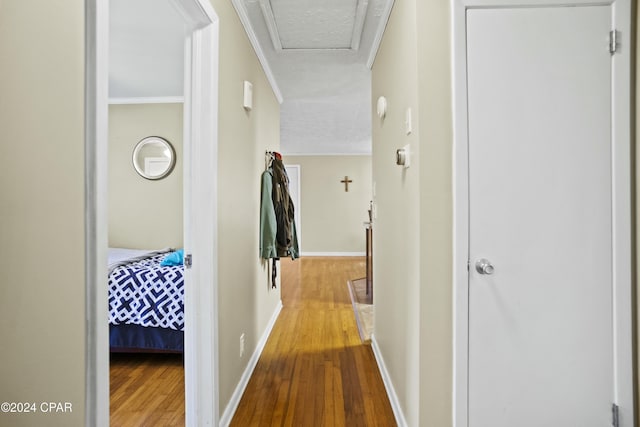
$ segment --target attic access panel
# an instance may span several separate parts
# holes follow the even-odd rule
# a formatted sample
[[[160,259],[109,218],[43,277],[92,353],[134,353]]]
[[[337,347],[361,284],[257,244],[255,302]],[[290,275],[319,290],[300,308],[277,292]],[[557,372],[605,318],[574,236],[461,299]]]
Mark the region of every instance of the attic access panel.
[[[368,0],[325,0],[321,2],[314,0],[260,0],[261,7],[275,50],[358,50],[367,8]]]

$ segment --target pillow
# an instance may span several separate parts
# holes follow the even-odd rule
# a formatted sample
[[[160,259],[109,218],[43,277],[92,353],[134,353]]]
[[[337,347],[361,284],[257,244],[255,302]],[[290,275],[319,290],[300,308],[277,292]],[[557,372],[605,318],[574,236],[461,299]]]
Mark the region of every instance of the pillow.
[[[162,261],[160,265],[163,266],[176,266],[183,265],[184,255],[184,251],[185,250],[181,249],[174,252],[169,253]]]

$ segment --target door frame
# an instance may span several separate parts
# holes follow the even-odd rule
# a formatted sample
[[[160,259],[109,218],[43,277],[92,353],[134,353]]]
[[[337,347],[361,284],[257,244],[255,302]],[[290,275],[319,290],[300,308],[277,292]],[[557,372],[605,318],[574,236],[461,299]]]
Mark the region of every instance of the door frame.
[[[209,0],[170,0],[183,16],[190,32],[185,41],[184,161],[185,217],[185,249],[195,254],[191,277],[185,292],[185,412],[187,426],[216,425],[219,419],[218,379],[217,256],[218,57],[219,20]],[[85,0],[85,261],[85,301],[86,323],[85,352],[85,425],[109,426],[109,353],[107,275],[108,218],[107,197],[108,165],[108,71],[109,3],[103,0]]]
[[[297,164],[285,164],[285,169],[289,169],[294,172],[297,180],[298,189],[297,194],[296,200],[293,200],[294,206],[294,211],[296,223],[296,232],[298,243],[300,253],[302,250],[302,242],[301,235],[302,237],[301,222],[301,185],[300,181],[301,177],[301,165]],[[290,176],[289,172],[287,172]]]
[[[613,397],[620,409],[620,425],[626,427],[634,426],[633,337],[632,263],[631,172],[631,65],[631,13],[630,0],[599,1],[595,0],[453,0],[452,5],[452,49],[454,144],[453,152],[454,212],[453,235],[454,246],[453,251],[453,394],[452,417],[454,427],[468,427],[468,406],[469,270],[469,199],[467,103],[466,14],[468,9],[518,7],[612,5],[612,28],[618,31],[619,48],[612,58],[612,114],[613,230],[612,259],[613,263],[614,363],[614,384]],[[603,45],[607,38],[603,34]]]

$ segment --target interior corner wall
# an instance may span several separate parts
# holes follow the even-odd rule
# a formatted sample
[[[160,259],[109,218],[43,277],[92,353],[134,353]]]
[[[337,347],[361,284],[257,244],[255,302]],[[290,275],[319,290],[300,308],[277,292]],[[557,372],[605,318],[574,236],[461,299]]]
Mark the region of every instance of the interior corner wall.
[[[218,175],[218,310],[219,392],[220,412],[224,412],[272,315],[280,302],[279,288],[272,291],[266,266],[262,264],[259,257],[259,218],[261,175],[264,170],[266,150],[280,150],[280,109],[275,96],[231,2],[226,0],[211,0],[213,7],[219,18],[219,84]],[[253,110],[243,110],[243,84],[245,80],[253,82]],[[245,334],[246,349],[243,357],[239,356],[241,334]]]
[[[420,402],[420,284],[420,178],[423,144],[421,125],[415,119],[412,133],[408,136],[405,131],[405,113],[410,107],[414,118],[419,117],[417,43],[416,0],[396,0],[372,70],[372,115],[378,98],[383,95],[387,99],[388,109],[384,120],[375,115],[372,125],[373,147],[373,184],[376,188],[374,201],[376,213],[373,227],[375,314],[374,336],[398,399],[399,405],[408,425],[419,426]],[[407,170],[396,164],[396,149],[410,144],[411,165]]]
[[[84,122],[84,62],[85,13],[83,0],[69,0],[65,2],[2,0],[0,4],[0,57],[2,61],[2,77],[0,81],[0,128],[2,132],[0,147],[0,267],[2,271],[0,290],[0,337],[2,344],[2,362],[0,366],[0,402],[34,402],[34,413],[0,413],[0,426],[83,426],[85,414],[85,339]],[[51,414],[41,402],[69,402],[72,411]]]
[[[335,254],[364,254],[366,243],[364,222],[368,221],[368,211],[372,195],[371,174],[371,156],[366,155],[358,156],[288,156],[284,154],[283,159],[286,165],[300,165],[300,206],[295,206],[301,214],[300,249],[303,256],[310,253]],[[351,181],[347,193],[343,182],[344,176],[348,176]]]
[[[109,175],[108,179],[109,233],[109,246],[140,249],[182,248],[183,242],[183,104],[153,104],[109,105]],[[149,136],[159,136],[169,141],[176,151],[176,164],[171,174],[160,180],[148,180],[140,176],[133,167],[132,154],[137,143],[142,139]]]
[[[421,241],[420,266],[421,287],[420,306],[420,414],[418,426],[452,426],[453,348],[453,165],[452,159],[453,149],[451,30],[450,3],[437,0],[418,0],[417,4],[418,46],[420,113],[419,117],[421,150],[420,155],[421,171],[420,186],[420,237]]]

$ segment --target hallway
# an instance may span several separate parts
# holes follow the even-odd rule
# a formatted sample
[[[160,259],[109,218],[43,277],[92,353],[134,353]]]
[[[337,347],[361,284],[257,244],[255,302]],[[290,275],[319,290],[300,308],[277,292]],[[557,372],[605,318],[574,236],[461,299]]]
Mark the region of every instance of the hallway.
[[[361,344],[347,288],[347,280],[364,276],[365,263],[363,258],[304,258],[294,261],[283,259],[281,263],[283,307],[230,426],[395,426],[394,416],[371,347]]]

